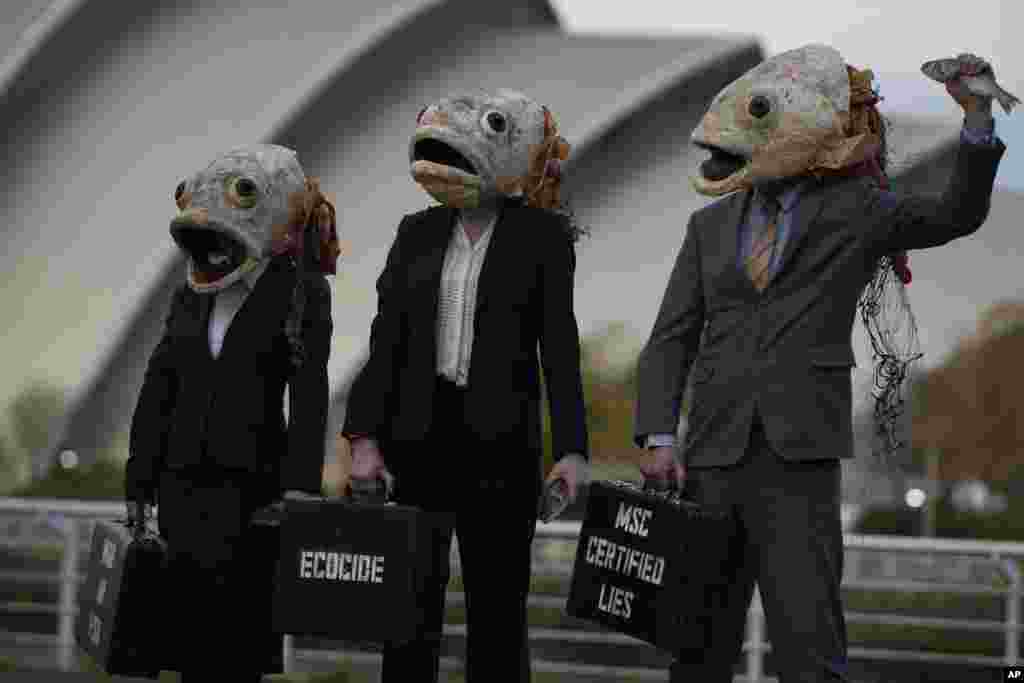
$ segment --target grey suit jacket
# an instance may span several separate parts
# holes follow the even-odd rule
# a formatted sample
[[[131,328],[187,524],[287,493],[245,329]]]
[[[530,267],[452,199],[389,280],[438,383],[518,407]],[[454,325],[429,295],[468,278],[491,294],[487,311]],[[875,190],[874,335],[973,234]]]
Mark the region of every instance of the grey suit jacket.
[[[894,252],[938,246],[975,232],[987,217],[994,178],[1005,146],[998,141],[989,146],[961,142],[950,185],[940,197],[896,195],[878,190],[871,180],[859,178],[825,181],[808,189],[798,207],[779,271],[763,292],[758,292],[736,262],[738,230],[753,192],[735,193],[692,214],[651,335],[639,359],[635,436],[638,446],[648,434],[675,433],[684,388],[693,369],[693,401],[682,455],[691,468],[735,464],[744,454],[755,414],[761,414],[767,437],[781,457],[795,461],[851,457],[853,452],[850,369],[856,364],[850,341],[858,300],[880,257]]]

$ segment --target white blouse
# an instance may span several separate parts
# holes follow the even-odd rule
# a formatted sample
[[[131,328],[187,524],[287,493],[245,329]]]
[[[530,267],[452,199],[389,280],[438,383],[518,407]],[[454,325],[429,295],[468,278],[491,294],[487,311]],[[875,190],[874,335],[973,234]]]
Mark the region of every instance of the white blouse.
[[[265,260],[255,268],[215,295],[214,306],[209,319],[208,338],[210,349],[213,358],[218,358],[229,326],[251,292],[255,287],[256,283],[268,266]]]
[[[467,386],[473,338],[478,280],[493,232],[494,220],[485,229],[475,244],[470,243],[460,218],[456,223],[445,257],[440,283],[437,322],[437,373],[462,387]]]

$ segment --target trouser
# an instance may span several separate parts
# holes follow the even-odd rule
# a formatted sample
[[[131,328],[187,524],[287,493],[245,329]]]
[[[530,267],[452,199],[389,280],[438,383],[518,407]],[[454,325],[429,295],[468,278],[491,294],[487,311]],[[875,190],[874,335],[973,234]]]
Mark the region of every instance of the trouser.
[[[423,508],[431,531],[431,557],[424,631],[412,642],[384,648],[382,683],[434,683],[438,680],[446,590],[450,574],[449,561],[453,531],[457,536],[466,607],[466,682],[530,681],[526,602],[529,590],[532,545],[540,487],[539,454],[515,448],[480,443],[465,425],[465,391],[444,380],[439,380],[434,402],[434,418],[426,443],[404,452],[392,453],[396,479],[396,502]]]
[[[260,477],[229,472],[213,467],[163,472],[158,493],[160,533],[168,541],[167,586],[156,587],[166,598],[168,663],[165,669],[182,671],[182,680],[191,683],[216,680],[253,682],[261,680],[262,673],[282,671],[283,637],[271,631],[271,604],[277,549],[271,530],[250,527],[251,513],[278,498],[277,483]]]
[[[757,416],[745,457],[736,465],[688,470],[686,487],[694,498],[705,505],[730,507],[739,525],[730,553],[730,588],[725,607],[712,624],[714,646],[709,650],[679,652],[669,671],[671,683],[731,683],[744,640],[746,619],[755,581],[762,597],[775,667],[782,683],[820,683],[846,680],[846,632],[840,589],[843,560],[843,542],[840,513],[840,461],[791,462],[781,459],[767,441],[761,421]]]

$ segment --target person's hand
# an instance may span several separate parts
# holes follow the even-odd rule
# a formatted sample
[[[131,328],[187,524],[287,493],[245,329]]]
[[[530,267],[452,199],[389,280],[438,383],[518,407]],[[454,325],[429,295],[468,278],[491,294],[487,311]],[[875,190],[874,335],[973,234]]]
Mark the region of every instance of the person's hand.
[[[684,466],[677,460],[674,446],[662,446],[651,449],[652,459],[640,464],[641,473],[646,483],[652,483],[656,486],[670,488],[674,487],[678,490],[682,490],[686,475]]]
[[[368,437],[362,437],[355,440],[351,443],[352,465],[349,478],[356,481],[371,481],[379,479],[384,480],[387,491],[392,491],[394,477],[387,469],[380,451],[375,440]]]
[[[142,527],[152,515],[152,508],[151,504],[145,502],[131,501],[126,501],[126,516],[130,524]]]
[[[274,502],[254,512],[252,519],[253,523],[264,525],[276,525],[284,511],[286,501],[320,500],[319,496],[313,495],[301,490],[286,490],[282,495],[281,499]]]
[[[560,479],[565,482],[569,503],[575,501],[581,487],[589,482],[589,463],[579,454],[572,453],[564,456],[552,467],[545,484],[549,484],[555,480]]]
[[[959,104],[966,114],[986,114],[991,115],[992,97],[977,94],[969,86],[966,79],[983,74],[985,78],[991,78],[994,85],[994,73],[990,64],[985,60],[973,55],[963,55],[959,58],[961,65],[961,76],[947,81],[945,87],[952,98]]]

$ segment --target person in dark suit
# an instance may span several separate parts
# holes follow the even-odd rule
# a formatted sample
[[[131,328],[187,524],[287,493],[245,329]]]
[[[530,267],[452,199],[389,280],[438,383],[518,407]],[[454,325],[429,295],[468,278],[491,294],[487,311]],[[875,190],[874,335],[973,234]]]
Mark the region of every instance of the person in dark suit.
[[[371,328],[370,355],[349,394],[343,435],[353,443],[352,478],[358,482],[385,476],[394,484],[395,501],[427,510],[433,537],[426,630],[416,641],[384,650],[383,682],[437,681],[452,534],[457,532],[467,610],[467,681],[529,681],[526,611],[533,538],[541,489],[541,384],[538,369],[538,344],[549,401],[555,466],[548,479],[564,481],[571,499],[586,475],[587,436],[581,383],[579,334],[573,310],[574,234],[566,219],[548,208],[557,202],[559,163],[569,152],[548,111],[517,92],[450,97],[421,111],[410,152],[413,177],[444,205],[403,217],[377,285],[379,307]]]
[[[168,544],[168,585],[154,586],[154,602],[168,613],[164,635],[168,659],[162,668],[181,670],[186,681],[260,680],[263,672],[282,671],[282,639],[271,631],[270,607],[276,548],[250,524],[253,513],[287,497],[320,495],[328,400],[327,365],[332,324],[329,286],[317,266],[313,226],[323,230],[328,247],[328,272],[333,272],[334,213],[313,182],[306,180],[293,151],[277,146],[259,145],[231,151],[179,186],[176,196],[180,212],[170,226],[173,238],[188,256],[189,280],[175,291],[163,336],[151,355],[132,422],[126,496],[132,517],[146,518],[148,505],[158,503],[160,533]],[[289,398],[287,422],[284,409],[285,389]],[[305,252],[290,248],[305,241]]]
[[[849,340],[860,294],[884,260],[903,251],[936,247],[977,231],[986,218],[996,170],[1005,146],[994,136],[990,101],[973,95],[957,80],[947,86],[967,116],[950,184],[941,198],[907,195],[880,189],[876,176],[884,163],[884,133],[870,88],[871,74],[847,67],[832,48],[810,46],[769,59],[719,94],[692,140],[713,152],[694,184],[708,194],[732,193],[692,214],[652,332],[639,360],[635,439],[653,453],[641,468],[647,478],[677,483],[703,504],[730,509],[739,526],[731,550],[731,590],[725,610],[716,616],[712,650],[679,652],[671,668],[671,681],[730,682],[742,646],[747,611],[756,581],[763,599],[775,665],[783,683],[848,681],[846,630],[840,592],[844,545],[840,520],[840,459],[852,457],[851,368],[856,364]],[[688,380],[692,381],[692,402],[680,460],[674,448],[681,399]],[[755,138],[773,140],[768,146],[753,144]],[[842,140],[828,137],[841,130]]]

